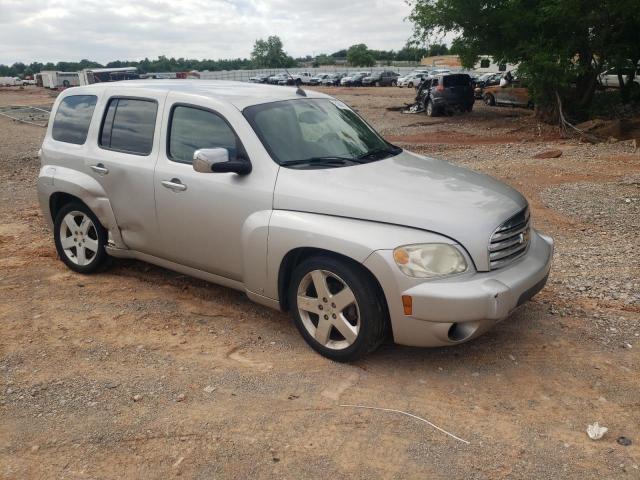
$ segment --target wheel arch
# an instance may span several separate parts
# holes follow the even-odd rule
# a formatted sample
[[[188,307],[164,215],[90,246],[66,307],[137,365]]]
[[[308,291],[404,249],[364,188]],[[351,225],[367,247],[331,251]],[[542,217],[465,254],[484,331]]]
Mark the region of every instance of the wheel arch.
[[[81,204],[90,210],[92,209],[80,198],[74,195],[64,192],[60,191],[56,191],[50,195],[49,200],[49,211],[51,216],[54,221],[58,214],[58,213],[62,207],[67,204],[76,202]]]
[[[316,247],[298,247],[291,250],[285,255],[280,264],[278,274],[278,294],[280,306],[283,311],[288,311],[289,309],[287,292],[289,288],[293,272],[297,266],[307,259],[316,256],[326,256],[346,263],[361,271],[365,275],[375,284],[382,298],[384,297],[381,285],[373,273],[360,262],[346,255],[334,251]]]
[[[380,291],[384,294],[375,272],[367,268],[365,262],[375,250],[394,248],[401,244],[424,243],[441,237],[426,231],[405,227],[357,219],[302,212],[275,210],[271,216],[269,228],[267,252],[267,276],[264,295],[276,301],[283,310],[287,309],[286,294],[293,270],[299,263],[313,255],[325,255],[337,258],[356,266],[374,281]]]
[[[60,208],[71,200],[80,202],[93,212],[103,226],[110,233],[110,238],[118,248],[127,248],[121,237],[114,213],[106,193],[100,184],[92,177],[82,172],[64,167],[57,166],[42,169],[38,182],[39,196],[41,208],[47,217],[51,226],[56,215]]]

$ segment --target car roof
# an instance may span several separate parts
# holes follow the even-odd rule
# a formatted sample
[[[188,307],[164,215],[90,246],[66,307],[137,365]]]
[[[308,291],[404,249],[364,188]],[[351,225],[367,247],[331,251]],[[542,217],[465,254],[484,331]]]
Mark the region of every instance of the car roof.
[[[67,88],[63,96],[108,92],[112,94],[118,94],[118,90],[140,89],[142,95],[145,90],[154,92],[173,91],[193,95],[194,97],[209,98],[229,103],[241,111],[248,106],[278,101],[305,98],[297,93],[298,87],[286,87],[235,81],[217,80],[186,80],[182,79],[168,80],[137,80],[97,83],[86,86]],[[310,98],[333,98],[325,94],[318,92],[305,90],[306,96]]]

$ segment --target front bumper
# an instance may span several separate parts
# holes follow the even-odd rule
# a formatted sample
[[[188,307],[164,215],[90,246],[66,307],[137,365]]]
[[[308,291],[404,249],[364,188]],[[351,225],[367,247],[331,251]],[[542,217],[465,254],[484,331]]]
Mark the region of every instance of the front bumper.
[[[517,307],[528,300],[544,287],[550,270],[553,252],[553,239],[532,230],[531,242],[527,253],[512,264],[499,270],[469,273],[438,280],[424,281],[403,275],[394,263],[391,250],[380,250],[373,253],[364,263],[381,283],[388,304],[395,343],[413,346],[441,346],[457,344],[479,336],[507,317]],[[404,315],[401,297],[408,294],[412,299],[412,315]]]

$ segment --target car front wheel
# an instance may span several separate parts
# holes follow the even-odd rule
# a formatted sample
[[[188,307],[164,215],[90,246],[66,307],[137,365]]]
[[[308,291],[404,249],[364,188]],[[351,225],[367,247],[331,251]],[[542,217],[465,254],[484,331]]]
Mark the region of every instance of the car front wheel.
[[[57,252],[61,260],[73,271],[86,274],[95,272],[107,258],[107,254],[104,248],[107,242],[108,234],[97,218],[89,208],[80,203],[70,203],[63,206],[56,216],[54,224],[54,238]]]
[[[492,95],[488,94],[486,94],[484,98],[485,104],[489,106],[495,106],[495,99]]]
[[[294,269],[289,292],[289,303],[296,326],[307,343],[317,352],[330,359],[343,362],[352,361],[375,350],[385,338],[387,321],[387,311],[379,288],[366,272],[362,271],[362,267],[330,257],[318,256],[307,259]]]

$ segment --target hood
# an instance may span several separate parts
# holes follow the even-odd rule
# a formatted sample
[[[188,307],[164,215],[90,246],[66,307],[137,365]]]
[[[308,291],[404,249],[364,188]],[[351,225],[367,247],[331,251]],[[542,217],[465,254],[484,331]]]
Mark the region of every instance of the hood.
[[[405,152],[384,160],[354,166],[311,170],[280,168],[274,194],[274,209],[300,211],[388,223],[421,229],[444,235],[460,243],[471,256],[478,270],[485,271],[489,269],[487,248],[492,234],[500,224],[524,208],[528,202],[519,192],[491,177],[442,161]]]

